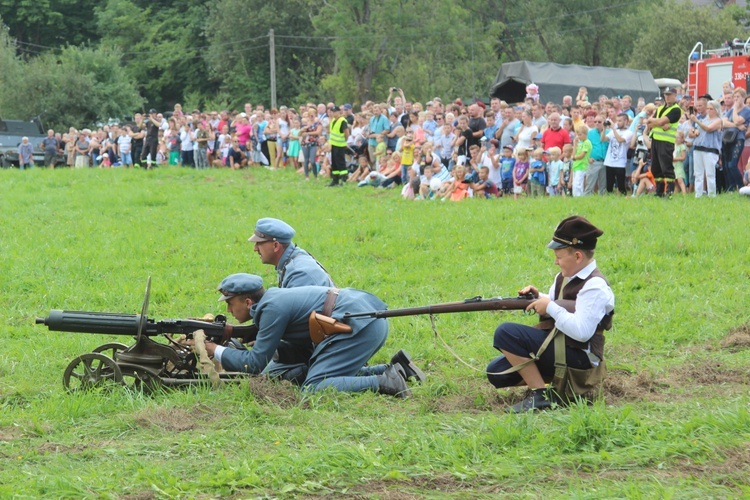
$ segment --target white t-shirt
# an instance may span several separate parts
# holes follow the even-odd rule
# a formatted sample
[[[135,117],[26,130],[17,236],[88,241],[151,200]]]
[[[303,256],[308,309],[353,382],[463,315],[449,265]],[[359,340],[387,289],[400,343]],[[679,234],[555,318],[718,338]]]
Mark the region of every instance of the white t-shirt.
[[[618,129],[618,134],[625,139],[623,142],[618,142],[614,135],[613,131],[609,130],[606,135],[609,139],[607,151],[604,162],[605,166],[620,168],[625,168],[627,161],[627,154],[633,133],[627,129]]]
[[[515,150],[516,152],[529,149],[532,147],[532,140],[539,132],[536,126],[533,125],[529,127],[523,126],[519,131],[517,138],[517,144]]]
[[[130,153],[131,149],[132,138],[128,135],[123,135],[118,138],[118,144],[120,153],[125,154]]]

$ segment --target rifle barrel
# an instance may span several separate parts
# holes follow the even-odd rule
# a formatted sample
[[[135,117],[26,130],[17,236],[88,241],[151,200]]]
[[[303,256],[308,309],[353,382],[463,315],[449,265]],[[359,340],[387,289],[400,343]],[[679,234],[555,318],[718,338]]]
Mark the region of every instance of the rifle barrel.
[[[533,297],[519,297],[513,298],[471,299],[459,302],[444,303],[418,307],[389,310],[385,310],[357,313],[345,313],[344,318],[368,317],[381,318],[434,314],[464,312],[486,311],[497,310],[517,310],[524,309],[535,300]]]

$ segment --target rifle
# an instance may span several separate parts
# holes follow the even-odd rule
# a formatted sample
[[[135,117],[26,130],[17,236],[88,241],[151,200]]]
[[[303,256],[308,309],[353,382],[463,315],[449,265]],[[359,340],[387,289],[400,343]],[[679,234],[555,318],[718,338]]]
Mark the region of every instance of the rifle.
[[[505,298],[499,297],[484,299],[480,296],[473,297],[462,301],[437,304],[425,306],[409,308],[353,313],[344,313],[344,319],[361,317],[382,318],[431,314],[501,310],[525,310],[536,298],[530,293],[524,295],[520,295],[514,298]]]

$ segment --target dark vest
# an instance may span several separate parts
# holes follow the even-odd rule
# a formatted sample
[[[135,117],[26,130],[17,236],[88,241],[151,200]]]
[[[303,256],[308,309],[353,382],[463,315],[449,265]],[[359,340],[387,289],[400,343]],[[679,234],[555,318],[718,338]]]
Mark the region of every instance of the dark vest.
[[[604,330],[610,330],[612,326],[612,321],[614,310],[604,316],[597,326],[595,333],[588,342],[581,342],[565,336],[566,346],[584,350],[589,348],[599,359],[603,360],[603,352],[605,341]],[[570,280],[563,290],[562,300],[575,300],[578,294],[588,280],[594,277],[598,277],[603,279],[608,283],[606,279],[596,267],[593,272],[585,279],[581,279],[576,277]],[[563,280],[562,274],[558,274],[555,283],[555,293],[554,297],[558,297],[560,287]]]

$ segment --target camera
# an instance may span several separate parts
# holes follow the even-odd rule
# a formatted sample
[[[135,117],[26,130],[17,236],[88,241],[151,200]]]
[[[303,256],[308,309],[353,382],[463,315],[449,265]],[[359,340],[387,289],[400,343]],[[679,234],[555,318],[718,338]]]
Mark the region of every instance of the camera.
[[[391,92],[397,92],[398,90],[398,88],[396,87],[391,87]]]
[[[605,119],[604,122],[604,126],[607,127],[611,127],[612,123],[610,119]]]
[[[688,113],[690,114],[694,114],[695,112],[694,106],[689,106],[688,109]]]

